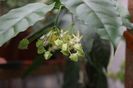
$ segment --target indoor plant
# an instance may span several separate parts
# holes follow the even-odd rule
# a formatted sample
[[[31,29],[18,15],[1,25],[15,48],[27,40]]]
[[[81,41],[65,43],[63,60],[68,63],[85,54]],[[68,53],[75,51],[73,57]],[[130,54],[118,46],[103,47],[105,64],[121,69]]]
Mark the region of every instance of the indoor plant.
[[[121,9],[123,8],[114,0],[100,0],[102,1],[96,0],[93,1],[89,0],[54,0],[52,1],[56,3],[55,4],[47,5],[40,3],[34,3],[21,8],[10,11],[9,13],[5,15],[0,18],[0,26],[1,24],[0,31],[0,45],[2,45],[20,32],[24,31],[25,30],[36,22],[42,19],[45,14],[45,17],[47,13],[53,9],[56,9],[60,12],[57,12],[57,16],[54,22],[53,27],[59,29],[61,29],[58,24],[59,22],[60,14],[62,10],[67,9],[72,15],[72,24],[71,24],[73,31],[71,31],[72,34],[79,31],[83,37],[82,40],[82,45],[83,49],[84,49],[87,66],[88,78],[90,74],[92,77],[92,85],[86,85],[90,88],[97,88],[101,86],[100,88],[105,88],[108,86],[106,85],[101,84],[100,80],[104,80],[106,83],[106,79],[103,70],[103,68],[107,69],[108,60],[109,62],[110,49],[110,45],[109,40],[111,43],[111,45],[113,45],[115,50],[121,39],[122,39],[123,31],[122,29],[124,25],[131,29],[132,25],[128,19],[128,14],[126,9],[124,13]],[[26,39],[22,40],[21,44],[24,45],[24,49],[26,47],[28,43],[36,39],[42,37],[37,32],[33,36],[29,36],[28,35],[29,41]],[[99,81],[93,81],[94,77],[93,78],[94,72],[96,76],[97,75]],[[107,55],[103,55],[106,51]],[[96,87],[93,87],[96,85],[93,83],[97,83]],[[102,47],[102,45],[104,45],[107,47]],[[51,29],[49,27],[49,25],[47,29]],[[92,73],[89,74],[90,70]],[[9,24],[8,26],[5,24]],[[39,35],[39,37],[37,36],[35,35]],[[40,32],[43,33],[44,31]],[[48,56],[50,55],[49,53]]]

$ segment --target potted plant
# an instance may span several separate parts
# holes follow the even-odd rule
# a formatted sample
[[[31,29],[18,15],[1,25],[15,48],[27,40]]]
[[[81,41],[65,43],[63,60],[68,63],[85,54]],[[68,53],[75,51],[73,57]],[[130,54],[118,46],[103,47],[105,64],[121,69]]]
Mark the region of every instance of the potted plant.
[[[107,72],[107,68],[109,61],[110,54],[110,50],[112,51],[116,50],[117,46],[119,43],[123,38],[123,31],[124,33],[123,27],[127,27],[131,30],[133,28],[128,18],[128,10],[124,8],[123,7],[120,3],[122,1],[108,0],[93,0],[95,1],[89,0],[53,0],[51,4],[47,5],[43,3],[33,3],[17,9],[12,10],[6,14],[0,17],[0,46],[1,46],[9,41],[10,39],[14,37],[21,32],[25,31],[28,28],[33,25],[38,21],[49,17],[48,13],[51,12],[55,13],[56,15],[55,19],[49,24],[42,29],[35,32],[33,31],[26,37],[19,42],[19,48],[24,49],[28,48],[29,43],[35,41],[38,54],[42,56],[43,59],[49,60],[53,53],[58,52],[62,53],[63,55],[68,57],[67,60],[68,68],[69,70],[66,69],[63,88],[75,88],[79,87],[78,79],[79,79],[79,64],[80,60],[79,57],[83,57],[83,55],[85,59],[82,61],[85,63],[85,67],[87,74],[86,84],[84,86],[87,88],[107,88],[107,81],[106,77],[105,72]],[[67,28],[63,27],[62,29],[60,25],[59,26],[62,16],[62,12],[67,12],[70,16],[71,20],[69,25],[67,25]],[[110,46],[113,46],[114,50],[111,50]]]

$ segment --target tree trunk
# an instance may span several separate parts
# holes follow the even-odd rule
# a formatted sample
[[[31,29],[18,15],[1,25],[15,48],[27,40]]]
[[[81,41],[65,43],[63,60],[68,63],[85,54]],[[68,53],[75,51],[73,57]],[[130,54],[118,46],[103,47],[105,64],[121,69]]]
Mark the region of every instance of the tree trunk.
[[[126,31],[124,34],[125,39],[126,37],[126,68],[125,83],[125,88],[133,88],[133,74],[132,76],[133,70],[133,32],[129,31]],[[129,0],[129,9],[132,19],[133,22],[133,0]]]

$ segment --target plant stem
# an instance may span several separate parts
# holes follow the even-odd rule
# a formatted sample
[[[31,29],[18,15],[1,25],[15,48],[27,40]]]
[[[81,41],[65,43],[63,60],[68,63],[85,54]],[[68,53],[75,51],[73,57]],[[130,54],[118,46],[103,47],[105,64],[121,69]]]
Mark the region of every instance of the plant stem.
[[[53,25],[57,26],[58,24],[58,20],[63,6],[62,4],[59,8],[59,10],[55,20],[55,24]]]

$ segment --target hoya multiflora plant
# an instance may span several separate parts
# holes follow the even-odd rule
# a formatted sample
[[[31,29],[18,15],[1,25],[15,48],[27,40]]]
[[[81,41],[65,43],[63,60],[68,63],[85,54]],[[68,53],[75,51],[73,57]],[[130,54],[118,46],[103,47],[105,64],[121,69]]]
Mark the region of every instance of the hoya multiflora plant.
[[[19,33],[26,30],[29,27],[33,25],[37,22],[43,19],[47,18],[47,13],[48,13],[57,9],[57,18],[56,16],[55,19],[56,20],[54,24],[57,26],[58,19],[60,14],[58,14],[59,13],[64,9],[64,6],[71,14],[72,12],[73,20],[73,27],[76,32],[78,32],[78,30],[83,37],[82,40],[82,45],[86,52],[85,56],[89,55],[88,54],[91,50],[94,38],[93,37],[93,36],[95,33],[99,35],[101,39],[105,39],[111,41],[111,42],[116,48],[119,43],[119,42],[122,38],[122,34],[123,34],[122,28],[125,26],[132,28],[132,24],[127,20],[128,12],[128,10],[126,14],[121,13],[123,12],[122,11],[120,7],[115,0],[50,0],[54,3],[48,5],[41,3],[33,3],[10,11],[6,14],[0,17],[0,44],[1,46]]]
[[[133,29],[133,24],[131,23],[130,23],[128,10],[124,8],[119,4],[118,4],[120,0],[51,0],[52,4],[36,3],[32,3],[22,7],[14,9],[10,11],[6,14],[0,17],[0,46],[1,46],[6,43],[12,38],[19,34],[19,33],[24,31],[29,27],[34,25],[39,21],[44,19],[49,18],[49,17],[48,13],[52,13],[56,14],[56,17],[53,17],[53,20],[49,20],[43,24],[47,23],[49,25],[45,25],[45,27],[40,30],[36,29],[38,31],[30,33],[34,36],[28,36],[20,42],[19,47],[19,48],[26,49],[29,47],[27,45],[31,43],[33,40],[37,40],[36,45],[38,54],[40,54],[47,60],[57,51],[61,52],[64,55],[68,57],[73,61],[78,61],[78,58],[83,56],[85,57],[87,62],[91,68],[88,68],[89,70],[92,69],[92,73],[90,77],[94,78],[94,80],[97,76],[98,80],[93,82],[93,79],[92,81],[95,87],[88,87],[91,88],[108,88],[105,86],[101,84],[107,84],[105,83],[100,83],[106,81],[106,79],[103,72],[103,68],[107,68],[108,61],[109,57],[109,55],[104,55],[104,51],[109,50],[106,48],[106,44],[105,41],[109,41],[110,45],[113,45],[114,49],[116,49],[119,43],[123,38],[123,34],[124,30],[121,30],[126,27],[130,28],[128,29]],[[71,21],[72,27],[72,28],[74,32],[67,30],[63,30],[58,24],[60,20],[58,19],[63,16],[59,14],[63,11],[64,13],[64,9],[68,11],[71,15],[72,23]],[[74,73],[73,77],[77,78],[75,77],[75,73],[71,71],[70,73]],[[74,80],[76,85],[78,80]],[[71,87],[67,87],[65,88],[74,88],[73,86]],[[95,35],[99,35],[97,39]],[[67,86],[70,82],[68,84],[66,83],[66,87]],[[44,31],[47,30],[49,31]]]
[[[37,49],[37,53],[43,55],[45,60],[46,60],[50,59],[55,52],[60,51],[60,53],[61,53],[65,56],[69,57],[70,59],[71,60],[77,62],[79,57],[82,58],[84,57],[84,52],[82,48],[81,41],[82,37],[78,31],[76,34],[72,33],[68,32],[70,31],[65,31],[60,29],[56,27],[51,27],[53,28],[49,28],[52,30],[47,33],[43,35],[37,40],[36,45]],[[29,41],[28,39],[24,39],[20,41],[19,46],[18,48],[21,49],[28,49]]]
[[[50,59],[51,55],[52,56],[55,51],[59,51],[64,55],[70,58],[71,60],[76,62],[76,60],[77,62],[79,57],[83,57],[84,55],[83,48],[82,50],[81,42],[80,42],[82,38],[82,36],[80,36],[79,31],[77,34],[73,34],[68,31],[64,31],[60,29],[56,28],[52,28],[52,30],[46,34],[41,37],[37,42],[36,45],[38,54],[43,54],[45,59],[48,60],[46,59]]]
[[[50,25],[53,27],[55,26],[60,29],[58,25],[59,20],[58,19],[60,16],[60,12],[64,9],[66,9],[71,13],[72,17],[72,22],[74,31],[79,32],[83,37],[81,38],[83,39],[79,38],[79,40],[82,40],[81,44],[78,42],[78,45],[75,40],[78,40],[76,37],[80,37],[77,34],[77,36],[73,36],[73,32],[72,35],[66,32],[62,32],[66,34],[63,35],[61,30],[60,32],[56,34],[57,31],[51,31],[47,34],[46,34],[49,38],[48,34],[54,35],[54,37],[58,37],[58,39],[53,41],[53,43],[49,41],[52,41],[51,39],[47,40],[46,40],[45,36],[44,39],[40,39],[39,41],[43,41],[43,42],[47,41],[52,46],[48,48],[52,48],[54,51],[53,47],[55,47],[61,50],[61,51],[64,55],[68,55],[72,60],[72,56],[73,57],[77,58],[77,56],[81,56],[80,54],[84,52],[81,50],[79,55],[79,51],[77,51],[74,47],[80,47],[82,45],[85,52],[85,57],[88,58],[90,57],[88,56],[91,51],[93,44],[94,38],[94,34],[98,34],[99,35],[101,39],[108,40],[110,41],[112,45],[116,48],[119,43],[123,38],[122,37],[124,31],[122,29],[127,26],[131,29],[133,28],[131,23],[130,22],[127,18],[129,16],[128,11],[126,8],[123,13],[122,8],[123,10],[122,6],[118,5],[118,2],[115,0],[51,0],[52,4],[47,5],[43,3],[32,3],[27,5],[10,11],[6,14],[0,17],[0,46],[1,46],[21,32],[25,31],[28,27],[32,26],[37,22],[43,19],[48,18],[48,13],[51,12],[57,12],[54,14],[58,15],[52,19],[54,19],[54,25]],[[38,53],[44,53],[44,56],[47,60],[49,56],[52,56],[51,52],[53,51],[49,49],[45,51],[45,47],[48,46],[44,44],[44,46],[38,47]],[[28,48],[25,46],[31,42],[29,40],[23,39],[20,44],[23,44],[18,47]],[[65,36],[66,35],[73,38],[65,41],[63,40],[64,38],[65,37],[61,38],[61,35]],[[72,42],[76,44],[74,45],[73,49],[71,49],[73,45],[71,44]],[[76,53],[74,53],[70,52],[72,51]],[[37,33],[33,33],[31,34],[35,34]],[[52,30],[54,29],[49,29]],[[38,38],[40,37],[35,37]]]

